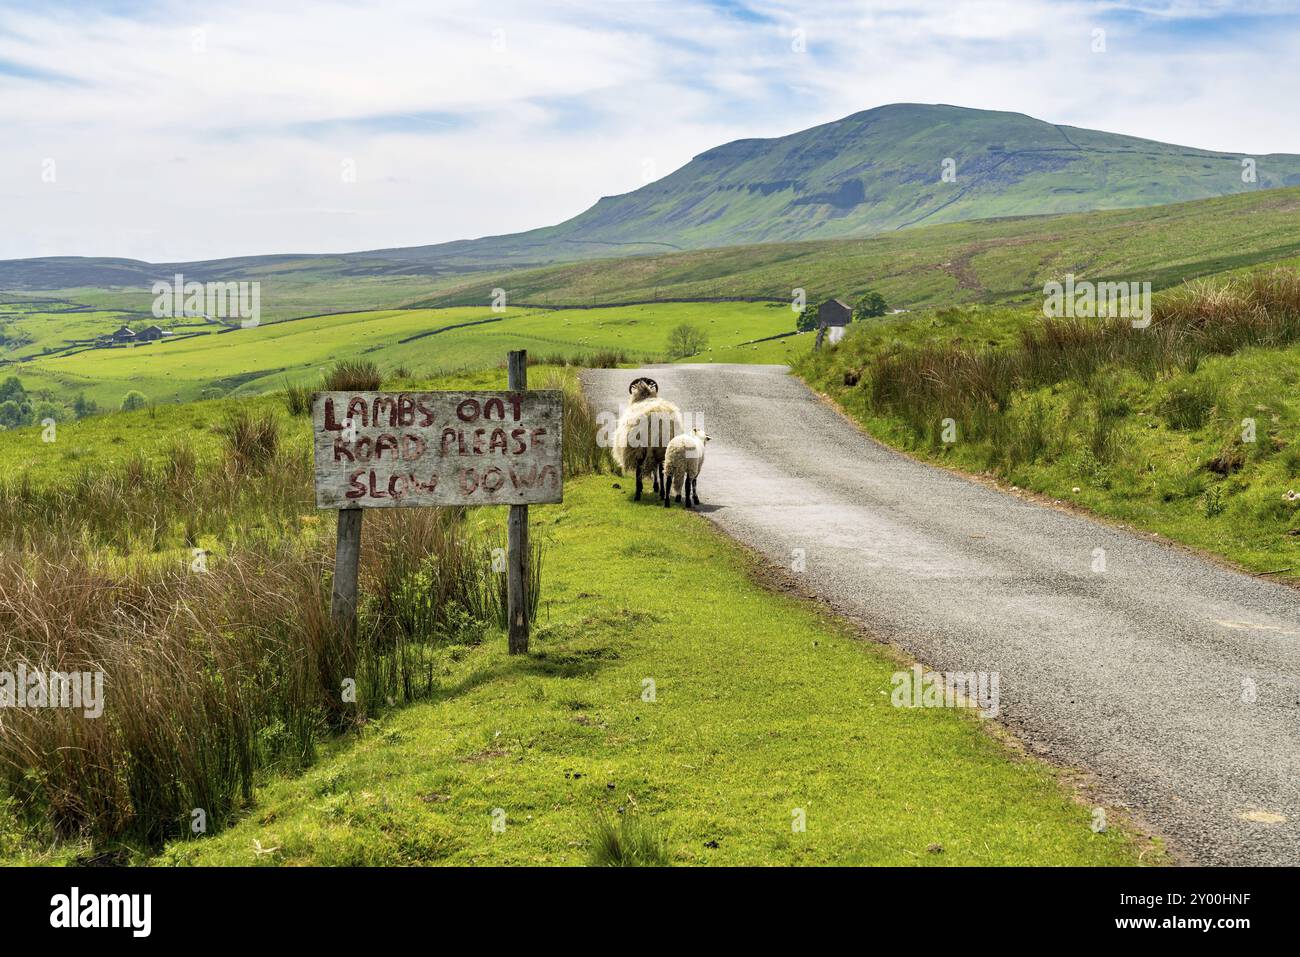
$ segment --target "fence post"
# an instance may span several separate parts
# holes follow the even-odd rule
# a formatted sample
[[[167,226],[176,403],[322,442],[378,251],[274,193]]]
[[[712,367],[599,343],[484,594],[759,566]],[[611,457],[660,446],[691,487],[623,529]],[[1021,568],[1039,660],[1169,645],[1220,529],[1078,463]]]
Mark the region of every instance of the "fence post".
[[[337,511],[338,519],[336,557],[331,602],[331,618],[336,627],[342,631],[349,646],[355,641],[356,626],[359,557],[362,523],[364,510],[360,508],[348,508]]]
[[[510,654],[527,654],[529,641],[528,598],[529,529],[527,505],[511,505],[508,520],[507,572],[508,650]],[[507,367],[508,375],[507,387],[511,391],[525,391],[527,387],[527,350],[508,351]]]

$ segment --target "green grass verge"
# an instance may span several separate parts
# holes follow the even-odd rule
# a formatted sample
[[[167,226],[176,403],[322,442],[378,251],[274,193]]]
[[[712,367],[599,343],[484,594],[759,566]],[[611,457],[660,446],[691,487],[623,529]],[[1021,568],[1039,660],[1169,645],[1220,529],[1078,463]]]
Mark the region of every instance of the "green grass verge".
[[[1157,844],[1115,827],[1093,834],[1089,809],[1075,801],[1050,767],[1015,754],[967,711],[893,708],[889,677],[900,668],[891,650],[861,641],[809,603],[759,586],[753,559],[696,515],[632,503],[608,475],[571,482],[563,505],[533,508],[533,531],[548,541],[544,606],[527,658],[509,658],[500,636],[480,646],[447,648],[434,700],[390,712],[332,747],[305,775],[269,781],[243,821],[222,834],[172,844],[154,864],[582,864],[609,833],[598,822],[633,813],[674,864],[1128,864],[1163,860]],[[806,832],[792,830],[794,809],[806,812]],[[642,700],[646,678],[654,681],[655,701]],[[493,831],[494,810],[504,812],[504,831]]]

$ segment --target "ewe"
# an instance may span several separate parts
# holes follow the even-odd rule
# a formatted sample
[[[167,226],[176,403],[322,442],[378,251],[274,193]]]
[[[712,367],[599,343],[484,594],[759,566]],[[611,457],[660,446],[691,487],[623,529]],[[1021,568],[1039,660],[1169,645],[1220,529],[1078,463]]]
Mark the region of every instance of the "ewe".
[[[670,506],[668,487],[670,483],[677,501],[683,501],[682,493],[683,485],[685,489],[684,507],[689,509],[700,504],[697,492],[698,476],[703,464],[706,444],[711,438],[702,429],[696,428],[689,433],[677,436],[670,441],[666,450],[665,465],[665,478],[663,490],[663,503],[666,508]]]
[[[682,415],[675,405],[658,397],[658,384],[653,380],[643,376],[634,380],[628,389],[633,401],[620,416],[613,438],[611,453],[621,469],[635,471],[636,480],[634,500],[641,500],[643,474],[648,471],[653,475],[654,491],[659,492],[663,485],[662,471],[667,444],[683,430]]]

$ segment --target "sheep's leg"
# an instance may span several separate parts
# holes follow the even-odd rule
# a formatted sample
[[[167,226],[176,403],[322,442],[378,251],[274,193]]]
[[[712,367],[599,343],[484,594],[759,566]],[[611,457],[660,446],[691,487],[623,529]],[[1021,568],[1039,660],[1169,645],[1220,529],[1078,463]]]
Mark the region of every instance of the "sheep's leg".
[[[689,473],[684,478],[684,507],[688,509],[692,509],[692,480]]]
[[[635,477],[635,488],[634,501],[639,501],[642,496],[643,484],[642,465],[639,461],[636,466]]]
[[[698,478],[696,478],[691,480],[691,484],[690,486],[695,506],[700,506],[700,501],[698,495]]]

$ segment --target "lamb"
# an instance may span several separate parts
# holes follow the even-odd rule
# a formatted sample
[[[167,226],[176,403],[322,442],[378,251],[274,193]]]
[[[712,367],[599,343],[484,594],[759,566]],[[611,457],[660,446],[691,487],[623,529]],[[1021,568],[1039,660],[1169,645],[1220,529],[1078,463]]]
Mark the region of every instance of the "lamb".
[[[658,397],[658,385],[652,378],[638,377],[628,387],[633,402],[620,415],[613,437],[611,452],[620,469],[635,471],[636,480],[634,500],[640,500],[643,489],[643,474],[648,471],[652,474],[655,492],[659,493],[664,486],[663,467],[668,443],[684,430],[680,411],[675,405]]]
[[[670,482],[677,502],[683,501],[682,493],[684,485],[685,494],[684,507],[689,509],[700,504],[697,492],[698,477],[703,464],[706,444],[711,438],[702,429],[694,428],[691,432],[674,437],[666,448],[664,486],[662,495],[664,507],[670,507],[668,487]]]

